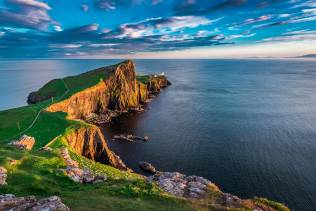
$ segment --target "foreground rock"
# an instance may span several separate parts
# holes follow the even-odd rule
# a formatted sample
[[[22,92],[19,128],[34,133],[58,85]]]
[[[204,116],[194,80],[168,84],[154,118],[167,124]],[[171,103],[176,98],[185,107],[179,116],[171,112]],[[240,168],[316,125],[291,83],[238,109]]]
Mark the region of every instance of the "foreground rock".
[[[62,148],[64,149],[61,149],[61,155],[63,158],[67,166],[65,172],[69,178],[73,180],[75,182],[89,184],[93,184],[107,180],[106,179],[106,177],[102,175],[100,175],[94,176],[92,172],[88,169],[81,169],[76,161],[72,160],[67,149],[66,148]]]
[[[10,145],[11,145],[19,149],[26,150],[32,150],[33,147],[35,143],[35,138],[30,136],[24,135],[19,139],[19,140],[11,142]]]
[[[148,180],[157,183],[157,185],[165,191],[172,195],[179,196],[177,197],[194,198],[202,198],[204,197],[206,193],[207,187],[212,187],[218,189],[215,184],[204,178],[196,176],[187,176],[183,174],[176,172],[157,172],[155,175],[148,177]]]
[[[156,171],[155,167],[151,164],[150,163],[141,161],[140,163],[139,161],[139,167],[145,171],[149,173],[154,174],[156,173]]]
[[[210,210],[242,210],[265,211],[275,211],[279,210],[286,211],[290,211],[287,207],[280,203],[275,202],[267,200],[262,198],[246,199],[241,199],[234,195],[227,193],[223,193],[215,184],[208,180],[202,177],[196,176],[187,176],[183,174],[176,172],[157,172],[156,174],[146,178],[150,182],[155,182],[160,188],[168,193],[177,197],[182,197],[191,200],[202,200],[208,203]]]
[[[6,184],[7,174],[7,170],[3,167],[0,166],[0,186],[6,185],[7,183]]]
[[[34,211],[68,211],[70,210],[66,205],[62,203],[61,199],[59,197],[55,196],[38,200],[33,196],[23,197],[17,197],[14,195],[10,194],[6,194],[4,195],[0,195],[0,210],[21,211],[27,210]]]

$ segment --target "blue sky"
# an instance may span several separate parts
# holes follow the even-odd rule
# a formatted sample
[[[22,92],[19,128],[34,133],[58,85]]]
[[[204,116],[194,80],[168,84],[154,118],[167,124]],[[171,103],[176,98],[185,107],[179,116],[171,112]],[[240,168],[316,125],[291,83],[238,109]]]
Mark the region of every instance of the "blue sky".
[[[273,56],[291,56],[312,53],[316,53],[316,0],[265,0],[261,1],[253,0],[115,0],[77,0],[73,1],[45,0],[0,0],[0,58],[124,58],[191,58],[230,57]]]

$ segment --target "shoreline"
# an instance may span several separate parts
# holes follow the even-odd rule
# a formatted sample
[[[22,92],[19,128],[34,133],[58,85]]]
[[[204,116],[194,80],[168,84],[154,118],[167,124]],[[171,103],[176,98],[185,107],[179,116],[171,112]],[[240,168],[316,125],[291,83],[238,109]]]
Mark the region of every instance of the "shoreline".
[[[165,87],[166,81],[161,82],[156,76],[148,82],[146,89],[139,83],[136,87],[135,73],[127,69],[131,68],[134,69],[134,65],[129,61],[115,66],[108,67],[111,74],[109,78],[105,78],[97,84],[72,93],[66,98],[62,98],[56,102],[48,105],[44,114],[53,116],[62,111],[68,114],[67,119],[61,120],[72,124],[68,130],[68,127],[61,137],[51,144],[54,150],[59,150],[61,146],[69,148],[73,156],[79,156],[78,160],[69,161],[69,163],[78,162],[75,166],[77,169],[81,164],[81,159],[85,160],[87,158],[92,162],[91,165],[98,165],[96,161],[110,165],[128,171],[125,173],[130,174],[128,169],[116,154],[111,151],[99,128],[77,120],[80,119],[86,120],[93,111],[106,112],[113,108],[117,109],[120,115],[130,108],[137,108],[139,102],[145,102],[149,92],[158,93],[161,87]],[[238,207],[260,207],[265,209],[273,205],[271,201],[262,201],[256,198],[252,199],[244,200],[229,194],[223,193],[212,183],[195,176],[188,176],[176,173],[161,172],[163,173],[156,178],[158,186],[168,193],[177,197],[205,199],[210,200],[217,206],[221,207],[225,206],[237,208]],[[43,95],[44,90],[32,93],[30,102],[36,102],[38,98],[38,103],[52,98],[49,91],[47,96]],[[112,90],[109,97],[104,90],[105,88]],[[67,87],[73,83],[70,76],[67,82]],[[213,194],[217,194],[216,199],[210,198],[209,194]],[[58,84],[60,80],[54,80],[50,83]],[[94,73],[103,73],[103,69],[101,69]],[[278,202],[274,206],[283,207]],[[92,72],[84,74],[84,78]],[[110,69],[114,68],[113,76]],[[110,107],[105,107],[106,101]],[[174,188],[179,191],[173,193]],[[77,171],[71,170],[71,174]],[[36,148],[40,147],[35,143]],[[60,89],[55,91],[60,93]],[[43,88],[48,87],[46,84]],[[77,79],[74,83],[77,84]],[[83,170],[78,169],[79,172]]]

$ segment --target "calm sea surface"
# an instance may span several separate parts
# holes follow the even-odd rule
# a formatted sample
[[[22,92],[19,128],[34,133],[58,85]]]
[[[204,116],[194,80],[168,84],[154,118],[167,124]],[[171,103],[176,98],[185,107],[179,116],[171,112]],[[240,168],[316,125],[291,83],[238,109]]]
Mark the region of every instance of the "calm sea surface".
[[[294,210],[316,210],[316,61],[309,60],[136,60],[137,71],[143,73],[165,72],[173,84],[165,90],[148,105],[146,112],[139,114],[131,114],[122,117],[110,126],[104,128],[105,135],[110,139],[114,134],[131,133],[150,136],[150,141],[146,143],[126,143],[109,141],[111,147],[129,166],[138,171],[137,164],[141,159],[152,163],[161,171],[178,171],[188,174],[194,174],[206,177],[220,186],[222,190],[244,197],[261,196],[284,202]],[[26,97],[28,93],[39,88],[50,79],[77,74],[85,71],[117,62],[113,60],[39,60],[35,61],[0,61],[0,110],[25,105]]]

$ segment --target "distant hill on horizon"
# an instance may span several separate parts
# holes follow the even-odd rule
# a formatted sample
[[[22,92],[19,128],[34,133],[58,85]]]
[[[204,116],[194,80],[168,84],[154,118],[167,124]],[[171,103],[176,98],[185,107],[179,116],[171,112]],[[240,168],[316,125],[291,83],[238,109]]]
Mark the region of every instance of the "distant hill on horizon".
[[[298,58],[316,58],[316,54],[308,54],[306,55],[298,56]]]

